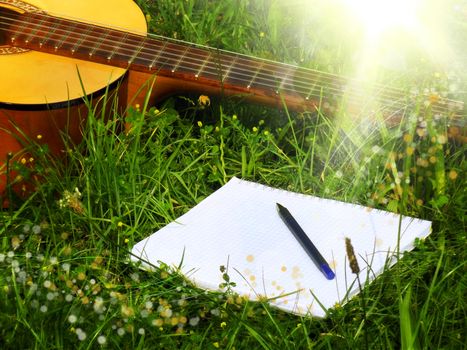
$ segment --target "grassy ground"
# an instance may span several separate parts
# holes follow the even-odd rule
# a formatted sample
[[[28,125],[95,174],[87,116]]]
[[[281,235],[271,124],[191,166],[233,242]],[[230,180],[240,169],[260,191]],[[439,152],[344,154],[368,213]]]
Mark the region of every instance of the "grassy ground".
[[[134,124],[130,134],[119,133],[120,115],[104,123],[90,113],[82,144],[69,152],[69,161],[62,165],[49,158],[45,147],[31,146],[37,172],[46,179],[26,202],[15,198],[13,207],[0,213],[0,344],[1,348],[69,348],[266,349],[374,349],[465,349],[467,324],[466,188],[466,145],[447,140],[447,121],[425,112],[407,116],[395,129],[373,120],[371,127],[349,125],[344,115],[295,114],[211,98],[210,106],[199,105],[197,97],[173,97],[162,105],[134,108],[127,117]],[[337,305],[324,320],[293,316],[257,303],[249,302],[230,293],[204,293],[164,266],[155,273],[147,273],[128,263],[128,250],[138,241],[178,217],[234,176],[304,193],[368,205],[434,221],[432,235],[399,261],[395,267],[367,286],[361,296],[344,305]],[[344,23],[334,18],[321,19],[317,14],[327,7],[314,0],[314,7],[305,11],[304,1],[291,1],[287,6],[275,1],[146,1],[140,5],[149,16],[151,32],[336,73],[349,73],[357,67],[352,52],[358,44],[358,29],[345,30]],[[454,83],[462,87],[463,76],[443,71],[434,61],[411,57],[406,69],[397,73],[380,70],[379,78],[389,76],[400,84],[413,84],[438,91]],[[15,165],[25,178],[31,175],[26,160]]]

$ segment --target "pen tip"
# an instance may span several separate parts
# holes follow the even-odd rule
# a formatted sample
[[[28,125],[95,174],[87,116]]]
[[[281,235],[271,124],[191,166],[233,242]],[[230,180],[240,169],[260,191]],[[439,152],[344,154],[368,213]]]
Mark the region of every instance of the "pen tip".
[[[327,264],[321,264],[321,267],[322,271],[328,280],[331,280],[335,278],[335,274],[334,273],[331,269]]]

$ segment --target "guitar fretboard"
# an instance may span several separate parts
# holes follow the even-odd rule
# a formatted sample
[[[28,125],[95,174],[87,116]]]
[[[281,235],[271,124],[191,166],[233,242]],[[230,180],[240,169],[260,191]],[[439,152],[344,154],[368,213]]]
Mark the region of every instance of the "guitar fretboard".
[[[132,33],[117,29],[60,18],[43,13],[19,13],[3,10],[0,14],[0,22],[5,43],[11,46],[29,49],[151,73],[227,88],[242,93],[254,93],[259,91],[263,94],[271,96],[278,95],[302,100],[304,103],[318,101],[322,98],[329,99],[336,99],[344,96],[354,104],[365,104],[370,93],[373,100],[378,102],[379,108],[393,114],[402,112],[407,108],[417,103],[417,99],[403,91],[382,85],[372,85],[371,91],[358,81],[319,71],[252,57],[157,36]],[[454,115],[463,108],[462,103],[446,99],[438,99],[430,106],[435,113],[445,113]]]

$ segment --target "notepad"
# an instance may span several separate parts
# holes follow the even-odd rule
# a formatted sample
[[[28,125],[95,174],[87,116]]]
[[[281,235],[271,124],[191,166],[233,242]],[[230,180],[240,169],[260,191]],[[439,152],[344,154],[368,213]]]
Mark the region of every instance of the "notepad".
[[[322,317],[337,303],[343,304],[359,291],[356,276],[350,270],[345,248],[345,237],[350,238],[361,270],[359,277],[363,285],[371,281],[396,261],[396,254],[413,249],[415,238],[424,238],[431,233],[431,222],[366,207],[273,188],[233,177],[230,181],[179,218],[133,246],[131,259],[136,262],[138,257],[155,265],[162,263],[176,268],[197,286],[211,290],[223,290],[219,287],[224,281],[219,267],[224,266],[234,286],[233,291],[254,300],[266,301],[274,306],[296,314]],[[277,213],[276,202],[286,206],[336,274],[335,280],[327,280],[294,237]]]

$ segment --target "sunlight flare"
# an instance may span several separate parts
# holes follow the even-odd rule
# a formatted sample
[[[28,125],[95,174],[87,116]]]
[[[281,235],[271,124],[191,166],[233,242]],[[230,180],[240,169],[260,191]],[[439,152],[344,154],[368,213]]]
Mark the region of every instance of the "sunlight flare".
[[[369,35],[377,37],[388,29],[397,28],[413,29],[417,27],[417,13],[420,6],[420,0],[343,0],[344,2],[354,14],[364,25]]]

